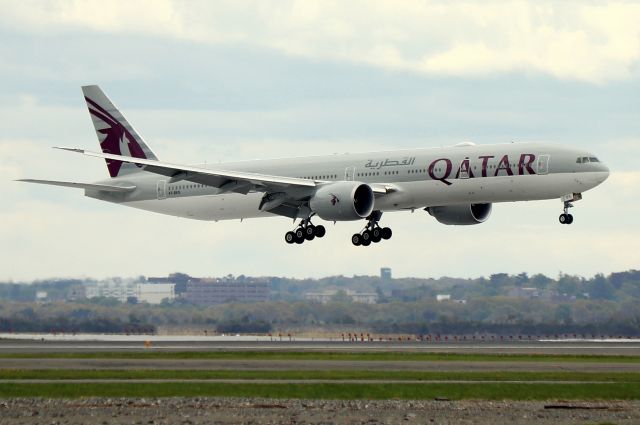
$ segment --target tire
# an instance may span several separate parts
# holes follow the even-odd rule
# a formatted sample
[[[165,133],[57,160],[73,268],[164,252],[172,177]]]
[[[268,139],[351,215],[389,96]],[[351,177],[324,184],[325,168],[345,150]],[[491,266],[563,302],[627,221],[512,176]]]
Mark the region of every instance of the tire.
[[[353,244],[353,245],[357,246],[361,245],[362,241],[362,238],[360,234],[357,233],[352,236],[351,240]]]
[[[304,240],[305,236],[305,234],[304,229],[300,228],[295,231],[295,233],[296,239],[300,239]]]
[[[382,239],[386,240],[390,239],[392,235],[392,230],[388,227],[384,227],[386,228],[381,229],[381,235]]]
[[[366,230],[363,233],[362,231],[362,235],[363,245],[365,241],[366,241],[370,243],[372,239],[372,236],[370,231]]]
[[[286,243],[291,244],[295,243],[296,239],[296,236],[294,232],[290,231],[285,233],[285,239]]]
[[[323,225],[319,225],[314,227],[315,235],[316,237],[320,238],[324,237],[326,233],[326,229],[325,228]]]
[[[369,240],[363,240],[362,245],[363,246],[369,246],[371,243],[371,239],[367,239]]]
[[[372,230],[371,229],[371,234],[372,238],[371,238],[373,243],[377,243],[381,241],[382,237],[382,232],[380,228],[377,227]]]
[[[572,224],[573,222],[573,216],[570,214],[568,214],[568,217],[567,224]]]
[[[295,243],[298,244],[302,244],[305,240],[305,238],[304,237],[300,238],[296,237]]]
[[[305,235],[305,239],[310,241],[314,239],[315,237],[315,231],[314,226],[309,226],[304,229]]]
[[[562,224],[567,224],[568,218],[566,214],[561,214],[559,217],[559,222]]]

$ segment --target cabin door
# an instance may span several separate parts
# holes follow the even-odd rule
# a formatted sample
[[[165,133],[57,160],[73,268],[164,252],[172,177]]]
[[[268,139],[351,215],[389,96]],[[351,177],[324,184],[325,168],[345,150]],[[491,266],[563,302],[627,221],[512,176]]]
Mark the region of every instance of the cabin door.
[[[157,199],[159,200],[166,199],[166,180],[159,180],[157,183]]]
[[[544,175],[548,174],[549,169],[549,165],[550,155],[540,155],[537,162],[537,173],[540,175]]]
[[[345,180],[348,181],[354,181],[355,173],[355,168],[354,166],[350,166],[345,169]]]

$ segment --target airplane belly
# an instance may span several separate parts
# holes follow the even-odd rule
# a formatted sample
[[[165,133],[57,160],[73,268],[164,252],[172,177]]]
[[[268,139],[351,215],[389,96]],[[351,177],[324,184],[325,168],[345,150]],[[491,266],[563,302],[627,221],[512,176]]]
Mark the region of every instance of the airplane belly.
[[[606,179],[607,173],[560,173],[546,175],[504,176],[484,178],[454,179],[449,186],[441,181],[432,181],[408,182],[397,185],[401,189],[376,201],[376,208],[385,211],[432,206],[452,205],[466,203],[485,203],[522,201],[552,199],[559,198],[568,193],[580,193],[588,190],[596,186]]]
[[[258,207],[262,194],[256,193],[251,193],[246,195],[238,194],[212,195],[184,197],[171,198],[156,200],[137,201],[124,203],[124,205],[153,212],[180,217],[201,220],[225,220],[264,217],[272,217],[275,215],[259,211]]]

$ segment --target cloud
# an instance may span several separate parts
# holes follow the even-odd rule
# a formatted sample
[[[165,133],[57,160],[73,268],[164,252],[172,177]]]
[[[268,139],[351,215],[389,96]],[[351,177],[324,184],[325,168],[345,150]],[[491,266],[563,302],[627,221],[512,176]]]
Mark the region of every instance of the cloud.
[[[542,73],[558,78],[600,83],[637,76],[640,57],[640,3],[628,1],[599,3],[576,1],[491,1],[479,2],[405,1],[400,4],[392,0],[362,1],[317,1],[211,2],[207,1],[135,0],[125,2],[79,1],[43,1],[6,2],[0,23],[15,30],[39,33],[85,31],[147,35],[162,38],[174,38],[202,43],[237,43],[273,49],[317,60],[347,61],[429,75],[482,76],[513,72]]]

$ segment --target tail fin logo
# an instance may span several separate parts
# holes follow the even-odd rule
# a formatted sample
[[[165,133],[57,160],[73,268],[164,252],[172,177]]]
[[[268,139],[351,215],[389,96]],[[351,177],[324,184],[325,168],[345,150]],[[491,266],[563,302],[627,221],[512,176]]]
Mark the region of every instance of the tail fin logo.
[[[105,135],[100,144],[103,153],[107,153],[124,156],[146,159],[146,155],[134,136],[112,115],[94,101],[85,96],[85,99],[89,107],[90,114],[105,123],[108,127],[101,129],[96,129],[98,133]],[[111,177],[116,177],[118,174],[122,165],[121,161],[107,161],[107,166]]]

